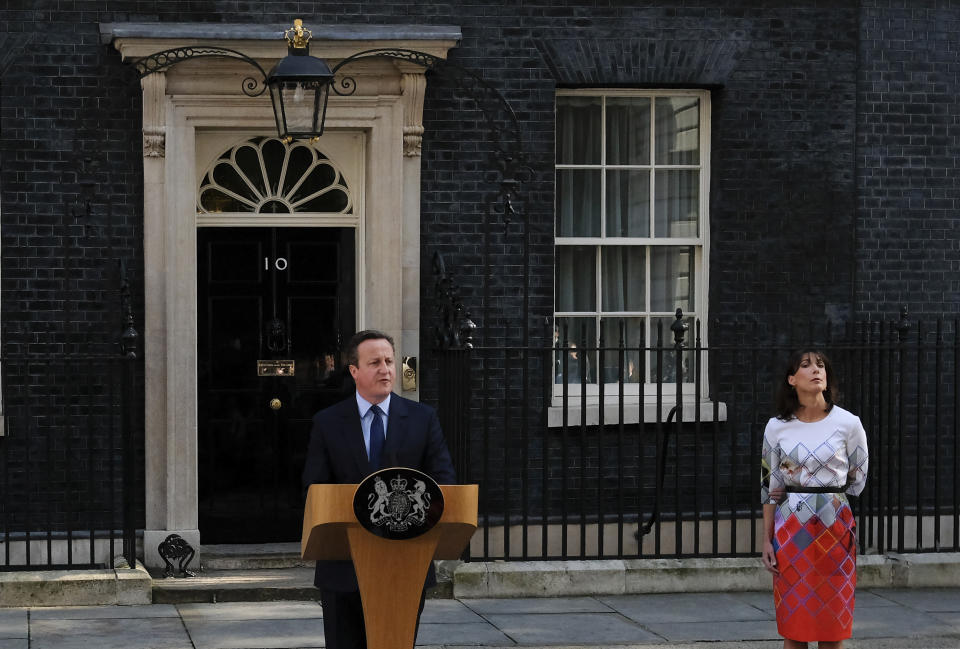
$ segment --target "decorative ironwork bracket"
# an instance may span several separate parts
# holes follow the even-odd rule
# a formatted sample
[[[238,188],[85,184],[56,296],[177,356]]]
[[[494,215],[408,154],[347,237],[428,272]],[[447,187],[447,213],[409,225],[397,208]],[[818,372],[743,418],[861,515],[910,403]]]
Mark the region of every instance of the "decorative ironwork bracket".
[[[459,287],[447,271],[441,254],[438,250],[433,257],[433,272],[436,278],[435,287],[436,307],[440,320],[434,331],[436,348],[440,350],[463,349],[471,349],[473,345],[473,334],[477,327],[472,320],[461,299]]]
[[[683,322],[683,310],[677,307],[675,314],[675,321],[671,324],[670,328],[674,336],[674,344],[675,348],[680,349],[685,346],[685,336],[689,326],[687,323]]]
[[[120,267],[120,285],[121,307],[124,314],[124,329],[120,337],[120,347],[121,355],[128,360],[135,360],[137,356],[137,347],[139,336],[135,326],[132,304],[132,299],[126,261],[121,259],[119,263]]]
[[[165,566],[164,577],[195,577],[196,573],[186,568],[195,557],[195,550],[187,541],[177,534],[169,534],[158,546],[158,554],[163,559]],[[177,569],[174,568],[173,561],[178,561]]]
[[[253,66],[260,74],[260,80],[250,76],[243,78],[241,90],[248,96],[255,97],[262,95],[266,90],[266,72],[257,61],[239,51],[227,48],[211,47],[186,46],[157,52],[137,60],[134,64],[140,79],[154,73],[163,71],[175,65],[192,59],[208,57],[225,58],[238,60]]]

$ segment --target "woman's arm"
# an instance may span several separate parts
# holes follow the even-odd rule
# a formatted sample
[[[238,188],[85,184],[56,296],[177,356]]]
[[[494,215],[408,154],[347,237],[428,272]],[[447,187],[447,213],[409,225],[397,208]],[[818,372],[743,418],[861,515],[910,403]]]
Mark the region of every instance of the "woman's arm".
[[[773,546],[774,520],[774,514],[776,505],[770,504],[763,504],[763,527],[762,552],[761,556],[763,564],[768,571],[774,574],[779,574],[775,552]]]
[[[763,531],[761,557],[764,565],[770,573],[778,574],[777,563],[773,545],[775,509],[784,498],[785,494],[782,475],[780,471],[780,447],[771,431],[772,419],[765,429],[761,456],[761,500],[763,507]]]
[[[853,496],[858,496],[863,490],[866,482],[868,466],[867,436],[860,419],[855,417],[855,423],[847,434],[846,447],[849,465],[849,470],[847,479],[848,485],[846,493]]]

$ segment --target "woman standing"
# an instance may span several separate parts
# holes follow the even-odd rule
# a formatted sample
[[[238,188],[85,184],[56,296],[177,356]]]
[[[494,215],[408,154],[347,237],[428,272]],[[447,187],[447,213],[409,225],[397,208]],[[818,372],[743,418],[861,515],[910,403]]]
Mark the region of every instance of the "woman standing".
[[[804,649],[810,641],[818,641],[819,649],[842,649],[843,641],[851,636],[856,578],[856,547],[855,520],[845,494],[857,495],[864,489],[868,460],[866,433],[858,417],[834,404],[838,386],[828,358],[817,350],[805,350],[792,354],[775,396],[777,415],[766,424],[763,446],[763,564],[773,575],[778,632],[784,637],[784,649]]]

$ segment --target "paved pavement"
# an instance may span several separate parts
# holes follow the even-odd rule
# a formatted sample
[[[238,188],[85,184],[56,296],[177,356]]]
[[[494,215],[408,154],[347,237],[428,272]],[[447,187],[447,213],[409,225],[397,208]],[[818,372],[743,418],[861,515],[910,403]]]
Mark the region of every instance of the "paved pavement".
[[[716,649],[779,649],[770,593],[734,592],[520,599],[427,600],[417,644],[426,647],[662,647]],[[323,648],[322,609],[316,602],[284,601],[201,604],[28,608],[0,608],[0,649],[218,649]],[[853,639],[847,649],[907,649],[960,648],[960,587],[947,589],[859,589]]]

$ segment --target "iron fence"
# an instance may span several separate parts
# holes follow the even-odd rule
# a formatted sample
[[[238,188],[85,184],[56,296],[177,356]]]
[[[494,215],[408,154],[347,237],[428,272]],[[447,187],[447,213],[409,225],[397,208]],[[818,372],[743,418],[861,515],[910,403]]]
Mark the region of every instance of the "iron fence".
[[[3,357],[4,391],[4,424],[0,452],[0,570],[45,569],[70,569],[118,566],[121,558],[130,566],[136,565],[136,542],[134,512],[136,481],[133,401],[129,394],[134,380],[133,357],[74,354],[65,356]]]
[[[72,300],[62,301],[67,331],[33,322],[2,331],[2,417],[0,421],[0,570],[63,569],[134,566],[137,554],[136,526],[143,484],[138,481],[137,463],[142,461],[142,400],[135,398],[142,375],[137,369],[138,334],[135,330],[131,293],[126,264],[120,260],[117,273],[105,273],[104,289],[77,291],[77,300],[97,298],[100,304],[118,297],[119,313],[107,312],[104,318],[86,322],[82,328]],[[110,323],[109,315],[119,315],[121,336],[97,331]],[[72,272],[71,255],[65,254],[64,269]]]
[[[842,406],[860,416],[868,433],[871,458],[867,486],[859,498],[852,498],[861,546],[866,553],[960,551],[960,321],[932,322],[872,322],[799,329],[790,335],[753,324],[727,329],[713,322],[709,345],[702,324],[677,315],[673,328],[655,328],[650,341],[596,341],[579,341],[574,356],[566,333],[558,331],[554,347],[480,347],[440,352],[440,414],[463,481],[480,483],[480,531],[469,549],[473,558],[489,560],[755,556],[761,531],[760,450],[764,426],[771,413],[774,382],[797,339],[811,342],[830,356],[839,376]]]

